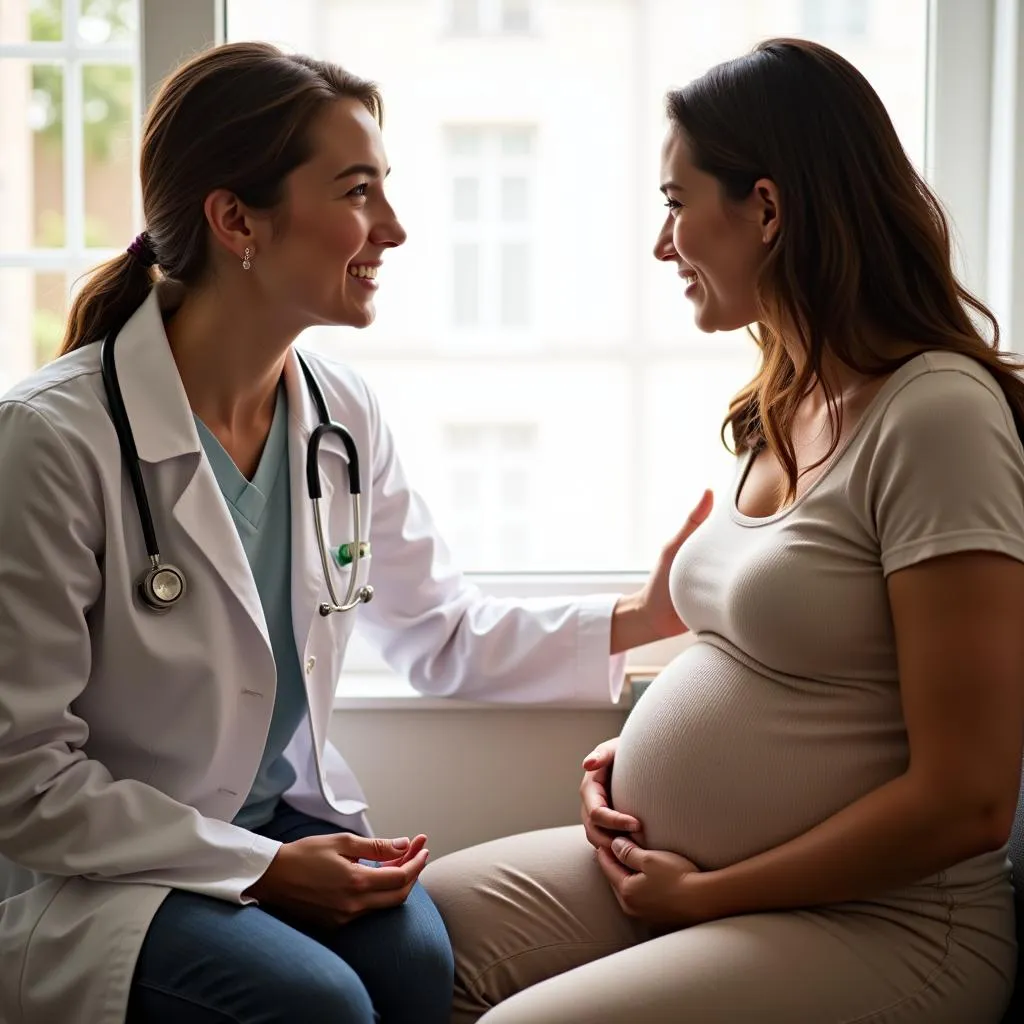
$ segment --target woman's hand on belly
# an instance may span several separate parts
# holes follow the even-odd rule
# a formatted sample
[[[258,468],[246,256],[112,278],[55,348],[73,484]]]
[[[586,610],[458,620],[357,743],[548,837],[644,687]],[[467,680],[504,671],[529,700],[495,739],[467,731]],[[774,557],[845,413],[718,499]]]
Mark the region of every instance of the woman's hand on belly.
[[[583,762],[585,773],[580,787],[581,805],[581,815],[588,841],[597,849],[609,850],[615,837],[627,834],[639,837],[642,829],[641,823],[634,817],[615,811],[610,805],[609,795],[612,767],[619,740],[615,737],[599,745]]]
[[[598,849],[597,859],[624,913],[647,924],[675,929],[701,923],[711,919],[702,910],[696,897],[698,891],[692,884],[692,879],[700,874],[699,868],[687,859],[671,852],[646,850],[630,840],[620,837],[614,840],[609,849]]]

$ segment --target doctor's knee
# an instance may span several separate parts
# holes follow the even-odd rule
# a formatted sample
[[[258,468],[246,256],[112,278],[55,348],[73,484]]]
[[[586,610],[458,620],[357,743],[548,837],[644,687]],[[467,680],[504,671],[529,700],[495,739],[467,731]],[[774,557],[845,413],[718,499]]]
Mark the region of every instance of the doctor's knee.
[[[283,1013],[281,1022],[295,1020],[296,1007],[302,1007],[303,1019],[328,1022],[332,1024],[374,1024],[378,1021],[371,998],[362,982],[352,970],[344,970],[334,976],[318,975],[314,980],[306,979],[292,990],[282,989],[280,996]]]

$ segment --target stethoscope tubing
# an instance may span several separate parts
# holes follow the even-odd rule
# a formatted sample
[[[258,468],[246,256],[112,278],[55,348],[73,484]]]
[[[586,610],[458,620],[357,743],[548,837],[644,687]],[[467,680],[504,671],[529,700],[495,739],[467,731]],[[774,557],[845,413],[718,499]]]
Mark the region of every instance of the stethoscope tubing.
[[[372,599],[373,587],[358,584],[360,564],[363,554],[360,494],[361,481],[358,449],[348,429],[332,420],[320,385],[304,357],[295,352],[320,420],[308,440],[305,471],[308,495],[313,508],[314,526],[321,564],[330,601],[318,605],[321,616],[348,611]],[[179,568],[162,560],[135,439],[120,388],[114,354],[117,331],[101,342],[101,375],[111,417],[124,463],[127,468],[150,566],[137,581],[137,591],[145,607],[157,612],[166,612],[183,597],[187,588],[185,575]],[[334,585],[321,511],[322,488],[319,470],[319,453],[321,440],[328,434],[336,435],[344,446],[348,460],[347,473],[353,508],[353,523],[355,539],[348,586],[344,600],[339,601]]]

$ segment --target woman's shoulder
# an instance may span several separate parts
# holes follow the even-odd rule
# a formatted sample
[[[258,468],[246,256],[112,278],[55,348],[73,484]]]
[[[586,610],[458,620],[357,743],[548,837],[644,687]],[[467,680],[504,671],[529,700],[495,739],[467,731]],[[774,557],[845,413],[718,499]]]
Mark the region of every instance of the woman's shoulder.
[[[942,350],[930,350],[913,357],[891,375],[879,393],[876,419],[882,429],[893,428],[902,430],[927,429],[941,422],[957,419],[962,427],[968,425],[963,421],[986,421],[1015,430],[1009,401],[995,374],[978,360],[961,353]]]

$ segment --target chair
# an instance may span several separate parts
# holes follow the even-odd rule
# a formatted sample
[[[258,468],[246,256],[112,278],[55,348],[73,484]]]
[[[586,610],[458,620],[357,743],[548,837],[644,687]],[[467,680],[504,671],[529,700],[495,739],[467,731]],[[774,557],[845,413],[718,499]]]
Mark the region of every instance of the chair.
[[[1011,1004],[1001,1024],[1020,1024],[1024,1019],[1024,773],[1022,773],[1022,781],[1014,824],[1009,844],[1009,853],[1013,868],[1013,879],[1015,890],[1016,915],[1018,946],[1018,964],[1015,989]]]

